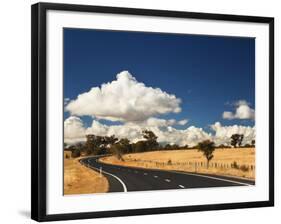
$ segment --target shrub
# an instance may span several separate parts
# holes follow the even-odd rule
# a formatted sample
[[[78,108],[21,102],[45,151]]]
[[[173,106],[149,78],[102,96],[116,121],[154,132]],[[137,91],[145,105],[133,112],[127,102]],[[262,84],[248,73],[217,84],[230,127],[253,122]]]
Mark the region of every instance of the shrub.
[[[245,165],[241,165],[243,166],[240,166],[240,169],[244,172],[248,172],[249,171],[249,167]]]
[[[80,156],[81,154],[79,149],[76,149],[72,151],[71,156],[73,158],[81,157]]]
[[[172,165],[172,162],[170,158],[167,163],[167,165]]]
[[[234,161],[231,165],[231,167],[235,169],[239,169],[239,167],[236,161]]]
[[[69,154],[66,154],[65,157],[67,159],[71,158],[70,157]]]

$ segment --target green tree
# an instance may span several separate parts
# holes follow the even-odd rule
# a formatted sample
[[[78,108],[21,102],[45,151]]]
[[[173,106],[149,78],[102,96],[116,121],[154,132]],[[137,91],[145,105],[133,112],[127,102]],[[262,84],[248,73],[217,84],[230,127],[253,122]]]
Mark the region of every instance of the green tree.
[[[80,157],[81,153],[79,149],[74,149],[71,154],[71,157],[74,158]]]
[[[215,150],[215,146],[214,142],[213,142],[209,140],[205,140],[205,141],[198,143],[198,151],[200,151],[204,153],[202,154],[206,157],[207,163],[207,168],[209,168],[209,163],[214,156],[213,153]]]
[[[131,146],[130,141],[126,138],[122,138],[124,139],[121,139],[116,143],[112,146],[113,152],[116,156],[118,160],[120,160],[124,161],[123,156],[123,154],[130,152]]]
[[[231,137],[231,144],[235,149],[238,145],[239,147],[243,144],[242,143],[244,136],[243,134],[239,135],[241,134],[233,134]]]
[[[102,154],[104,147],[104,141],[105,143],[104,137],[100,136],[95,136],[97,135],[88,134],[90,135],[86,135],[86,140],[87,138],[85,145],[86,154],[90,155],[91,154],[97,155]]]
[[[139,141],[131,145],[132,149],[132,152],[144,152],[146,150],[147,146],[147,142],[145,141]]]
[[[143,138],[147,139],[146,140],[146,146],[147,146],[146,150],[153,150],[158,148],[159,147],[159,143],[157,142],[157,138],[158,138],[152,131],[148,130],[145,130],[141,133],[143,134]]]
[[[251,142],[252,147],[255,147],[255,141],[254,138]]]

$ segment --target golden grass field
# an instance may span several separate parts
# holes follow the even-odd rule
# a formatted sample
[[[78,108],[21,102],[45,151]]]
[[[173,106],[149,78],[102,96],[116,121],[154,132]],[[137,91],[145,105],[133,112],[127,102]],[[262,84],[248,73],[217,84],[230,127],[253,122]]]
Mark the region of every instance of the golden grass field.
[[[64,158],[64,195],[78,194],[101,193],[107,192],[109,188],[109,185],[107,180],[104,176],[100,176],[100,174],[90,169],[85,167],[78,162],[79,158],[72,159],[72,158],[66,159],[68,158]],[[65,152],[64,151],[65,155],[71,153],[69,152]]]
[[[206,164],[206,160],[202,153],[196,149],[182,150],[156,151],[141,153],[128,154],[123,156],[124,161],[118,160],[115,156],[105,157],[100,159],[102,162],[111,164],[127,166],[147,168],[170,170],[175,170],[191,172],[205,173],[209,174],[226,175],[246,178],[251,179],[255,179],[255,148],[227,148],[225,149],[216,149],[214,153],[214,158],[211,160],[209,168],[207,170]],[[235,168],[230,165],[236,162],[240,166],[248,167],[250,170],[243,170],[239,168]]]

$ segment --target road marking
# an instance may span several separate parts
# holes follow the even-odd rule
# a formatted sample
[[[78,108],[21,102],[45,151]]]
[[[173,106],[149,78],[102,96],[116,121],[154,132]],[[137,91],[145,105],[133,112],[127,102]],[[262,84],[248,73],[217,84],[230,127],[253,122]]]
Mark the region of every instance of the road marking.
[[[110,173],[103,170],[102,171],[102,172],[111,176],[117,179],[121,184],[124,190],[124,192],[127,192],[127,188],[125,184],[120,178],[115,175]],[[100,170],[95,167],[89,166],[92,168],[96,170]]]
[[[147,173],[144,173],[144,175],[147,175]]]
[[[154,178],[158,178],[159,177],[155,175]]]
[[[245,183],[238,181],[233,180],[225,179],[222,178],[209,176],[201,174],[189,173],[180,172],[174,171],[166,171],[168,172],[181,174],[193,176],[203,177],[205,178],[217,180],[226,182],[233,183],[246,186],[254,186],[251,184]],[[135,173],[138,173],[138,171],[135,171]],[[118,169],[120,169],[119,166]],[[154,170],[156,169],[151,169]],[[159,171],[158,169],[157,171]]]
[[[177,185],[181,188],[186,188],[182,185]]]
[[[199,174],[187,173],[179,172],[175,171],[171,171],[173,172],[181,174],[196,176],[201,177],[212,179],[218,180],[226,182],[234,183],[239,184],[246,186],[253,186],[253,185],[237,181],[230,180],[226,179],[219,178],[217,177],[213,177]]]
[[[171,182],[171,180],[169,179],[165,179],[166,182]]]

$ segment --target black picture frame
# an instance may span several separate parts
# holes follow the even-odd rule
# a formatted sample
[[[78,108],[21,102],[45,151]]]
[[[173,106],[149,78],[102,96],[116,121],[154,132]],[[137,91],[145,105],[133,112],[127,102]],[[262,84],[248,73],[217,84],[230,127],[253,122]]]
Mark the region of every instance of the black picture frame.
[[[31,183],[31,218],[37,221],[46,221],[78,219],[125,216],[170,213],[230,209],[246,208],[274,206],[274,18],[268,17],[264,17],[200,13],[177,11],[170,11],[143,9],[94,6],[66,4],[43,3],[32,4],[31,23],[32,27],[31,36],[32,45],[31,54],[32,63],[31,67],[32,79],[32,115],[32,137],[31,174],[32,178]],[[95,12],[119,14],[130,15],[155,16],[198,19],[249,22],[269,24],[269,122],[269,200],[265,201],[219,204],[188,206],[170,207],[124,210],[62,214],[54,214],[50,215],[46,214],[46,139],[47,116],[46,111],[46,98],[47,96],[46,87],[46,14],[47,10],[58,10],[82,12]]]

